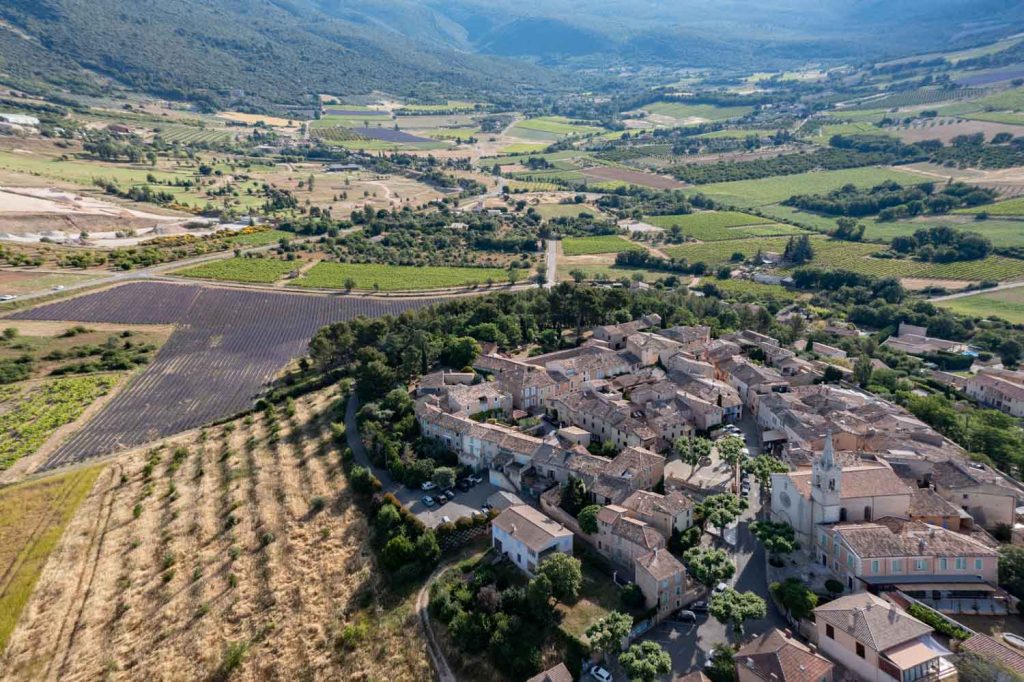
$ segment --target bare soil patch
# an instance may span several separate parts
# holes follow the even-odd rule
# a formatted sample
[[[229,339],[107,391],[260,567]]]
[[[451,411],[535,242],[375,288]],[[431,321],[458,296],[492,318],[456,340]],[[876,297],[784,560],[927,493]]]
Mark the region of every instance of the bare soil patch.
[[[890,129],[903,141],[909,143],[938,139],[947,145],[955,136],[983,133],[988,140],[999,133],[1006,132],[1016,136],[1021,134],[1024,130],[1021,126],[1016,126],[991,122],[943,118],[929,119],[924,123],[905,128]]]
[[[643,172],[609,167],[591,167],[582,170],[585,175],[598,180],[618,181],[658,189],[680,189],[686,187],[686,184],[675,179]]]

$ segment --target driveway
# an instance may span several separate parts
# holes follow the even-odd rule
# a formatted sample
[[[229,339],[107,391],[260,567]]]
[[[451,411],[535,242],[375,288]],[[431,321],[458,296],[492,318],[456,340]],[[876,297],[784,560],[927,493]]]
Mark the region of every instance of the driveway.
[[[459,518],[471,516],[474,511],[480,511],[481,507],[491,495],[501,489],[485,481],[464,492],[455,488],[456,498],[446,504],[429,508],[423,503],[421,498],[426,495],[433,495],[434,491],[428,493],[407,488],[403,486],[395,492],[397,498],[429,528],[434,528],[444,522],[442,517],[447,516],[453,522]]]

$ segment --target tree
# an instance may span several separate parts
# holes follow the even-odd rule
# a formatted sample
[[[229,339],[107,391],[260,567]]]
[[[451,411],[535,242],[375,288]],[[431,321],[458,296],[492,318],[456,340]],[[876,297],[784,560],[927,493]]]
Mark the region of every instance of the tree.
[[[765,617],[767,613],[767,606],[765,600],[753,592],[747,592],[741,593],[731,588],[713,596],[709,606],[709,611],[711,615],[724,624],[731,624],[735,632],[742,632],[743,622],[749,619],[760,619]]]
[[[843,583],[835,579],[830,578],[825,581],[824,586],[829,595],[834,597],[834,596],[843,592],[844,588]]]
[[[801,580],[797,578],[788,578],[784,581],[772,583],[770,587],[771,592],[779,602],[793,618],[799,620],[808,618],[817,604],[818,600],[817,595]]]
[[[866,388],[870,383],[873,372],[873,368],[869,357],[865,355],[858,358],[854,366],[853,371],[854,379],[861,388]]]
[[[1024,546],[1002,546],[999,551],[998,572],[999,584],[1016,597],[1024,599]]]
[[[577,517],[587,501],[587,494],[585,486],[582,480],[574,476],[570,476],[563,491],[560,506],[573,517]]]
[[[546,575],[539,575],[529,581],[526,591],[526,604],[532,618],[541,623],[550,622],[553,616],[553,611],[551,600],[553,593],[552,581]]]
[[[719,529],[719,534],[724,533],[724,528],[737,519],[748,506],[746,501],[733,494],[723,493],[707,497],[704,501],[696,505],[695,510],[697,515],[705,524],[709,523]]]
[[[743,457],[743,450],[745,446],[744,440],[737,436],[729,436],[718,441],[717,448],[720,458],[731,466],[735,466]]]
[[[452,339],[445,347],[441,355],[441,360],[450,367],[457,369],[471,366],[481,352],[480,344],[473,337],[464,336]]]
[[[770,491],[772,487],[771,475],[777,473],[786,473],[789,467],[781,460],[770,455],[762,455],[744,463],[743,469],[750,472],[757,480],[762,492]]]
[[[699,547],[693,547],[684,553],[683,558],[690,575],[696,580],[710,589],[717,584],[730,578],[735,574],[736,566],[726,552],[720,549],[707,549]]]
[[[631,680],[642,682],[654,682],[659,675],[667,674],[671,669],[671,658],[661,645],[654,641],[646,640],[638,644],[634,644],[624,653],[620,655],[618,660]]]
[[[600,653],[606,658],[608,654],[621,650],[621,641],[627,637],[633,626],[633,618],[627,614],[613,611],[586,630],[586,634],[592,650]]]
[[[602,508],[598,505],[588,505],[580,511],[578,518],[580,529],[587,534],[593,534],[598,532],[598,528],[597,515]]]
[[[734,654],[734,649],[727,644],[721,643],[714,646],[711,655],[711,665],[704,668],[704,672],[711,682],[736,682],[737,678]]]
[[[587,275],[585,271],[577,268],[570,271],[569,273],[575,283],[579,284],[586,280]]]
[[[507,272],[507,278],[510,285],[515,285],[520,278],[520,274],[521,274],[517,268],[510,267]]]
[[[700,462],[710,456],[713,444],[709,439],[701,437],[693,437],[689,438],[681,437],[674,442],[674,448],[683,463],[690,465],[695,470],[700,467]]]
[[[455,484],[456,474],[454,469],[450,467],[439,467],[434,469],[431,479],[435,485],[442,489],[446,489],[450,488]]]
[[[553,594],[560,602],[572,602],[577,599],[582,585],[582,572],[580,560],[568,554],[557,552],[541,562],[537,573],[546,577],[550,580]]]
[[[778,565],[780,555],[791,553],[800,547],[795,538],[795,532],[792,526],[787,523],[767,521],[756,521],[750,524],[750,530],[755,537],[760,540],[769,554],[774,564]]]
[[[1024,352],[1024,347],[1017,339],[1009,338],[1002,343],[998,349],[1003,364],[1008,365],[1015,365],[1019,363]]]
[[[813,260],[814,252],[808,235],[792,236],[788,241],[783,254],[784,260],[795,265],[800,265]]]

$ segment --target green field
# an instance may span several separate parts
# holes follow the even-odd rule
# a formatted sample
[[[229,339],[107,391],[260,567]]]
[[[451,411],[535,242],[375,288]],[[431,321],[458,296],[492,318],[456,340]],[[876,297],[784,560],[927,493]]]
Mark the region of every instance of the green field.
[[[161,126],[157,134],[167,143],[200,144],[204,143],[213,144],[232,141],[235,137],[236,133],[224,128],[204,128],[180,125]]]
[[[692,192],[704,194],[721,202],[742,207],[763,206],[776,203],[798,194],[824,194],[848,184],[869,188],[890,180],[905,184],[919,184],[924,180],[919,176],[889,168],[868,167],[831,171],[817,171],[800,174],[702,185]]]
[[[1024,126],[1024,114],[1020,113],[1002,112],[979,112],[967,114],[963,118],[980,121],[1006,124],[1011,125]],[[1024,129],[1020,132],[1024,133]]]
[[[293,261],[286,261],[269,258],[253,258],[236,257],[216,260],[192,267],[175,271],[172,274],[184,277],[253,283],[262,283],[267,284],[275,282],[288,273],[299,268],[301,264]]]
[[[106,393],[116,384],[120,377],[112,375],[91,375],[79,377],[57,379],[28,387],[16,385],[6,386],[0,392],[0,433],[4,436],[0,441],[0,471],[8,468],[20,458],[32,454],[59,428],[76,420],[86,408],[98,398]]]
[[[544,150],[548,145],[539,143],[537,144],[531,144],[521,143],[519,144],[512,144],[505,147],[500,150],[501,154],[511,155],[524,154],[528,154],[532,152],[539,152]]]
[[[356,264],[329,262],[320,262],[301,277],[290,283],[290,286],[329,289],[344,289],[346,280],[351,279],[356,283],[354,288],[365,290],[373,289],[375,285],[382,291],[397,291],[446,288],[482,284],[490,281],[496,283],[508,283],[507,271],[499,268],[489,268],[430,266],[419,267],[378,264]],[[520,270],[520,280],[525,280],[529,273]]]
[[[889,277],[978,281],[988,279],[1003,281],[1024,277],[1024,260],[993,256],[981,260],[946,263],[929,263],[910,260],[876,258],[871,255],[884,250],[884,245],[829,240],[821,237],[813,238],[814,257],[810,266],[832,269],[842,269],[878,277]],[[673,257],[687,260],[691,263],[702,262],[712,266],[729,262],[735,252],[748,259],[759,251],[781,253],[785,248],[788,238],[775,237],[680,245],[661,249]]]
[[[925,222],[893,222],[877,223],[873,221],[863,221],[866,226],[865,239],[871,241],[890,242],[893,237],[912,235],[916,230],[929,227],[944,225],[960,230],[979,233],[990,240],[995,247],[1024,247],[1024,221],[990,219],[983,221],[956,222],[950,220],[936,219]]]
[[[571,119],[554,116],[522,120],[515,125],[514,129],[536,131],[563,136],[588,134],[601,132],[605,129],[594,126],[573,124]]]
[[[891,132],[876,126],[868,122],[851,122],[849,123],[842,123],[823,126],[810,137],[826,144],[834,135],[866,135],[895,137],[895,135]]]
[[[566,217],[576,217],[583,213],[588,213],[592,215],[600,215],[599,211],[593,207],[585,204],[580,204],[571,203],[567,204],[542,204],[531,207],[545,219],[550,219]]]
[[[797,295],[780,285],[764,284],[748,280],[734,279],[722,280],[712,277],[702,277],[699,284],[711,283],[728,295],[737,297],[748,296],[762,300],[766,297],[772,297],[781,301],[794,301]]]
[[[758,211],[778,220],[787,220],[811,230],[827,233],[836,228],[835,218],[825,216],[799,210],[795,208],[778,204],[772,204],[758,207]]]
[[[562,240],[563,254],[568,257],[586,255],[617,253],[630,250],[642,250],[643,247],[635,244],[622,237],[614,235],[597,236],[578,238],[567,238]]]
[[[773,135],[775,131],[760,129],[725,129],[701,134],[696,136],[697,139],[745,139],[750,136],[765,137]]]
[[[678,225],[682,230],[684,235],[700,241],[720,241],[760,236],[775,236],[799,233],[801,229],[786,225],[775,224],[764,218],[743,213],[730,211],[714,212],[709,211],[683,215],[645,216],[642,221],[666,229]]]
[[[645,106],[642,108],[651,114],[673,118],[681,121],[695,118],[710,121],[718,121],[741,117],[753,111],[753,107],[745,106],[723,107],[707,104],[689,104],[678,102],[656,102]]]
[[[90,491],[103,467],[96,465],[0,488],[0,548],[0,594],[0,651],[4,650],[48,558],[60,539],[66,526]]]
[[[650,269],[621,267],[613,265],[589,264],[573,264],[562,262],[558,268],[558,279],[563,280],[573,279],[570,273],[577,270],[583,272],[588,280],[609,281],[625,279],[633,279],[635,275],[640,275],[645,281],[652,282],[672,275],[674,273]],[[678,276],[687,282],[690,276],[684,275]]]
[[[957,313],[973,317],[986,318],[992,316],[999,317],[1013,324],[1024,324],[1024,287],[986,293],[982,292],[975,295],[944,301],[936,301],[935,304]]]
[[[293,239],[297,236],[292,232],[273,229],[245,234],[240,234],[230,238],[231,244],[239,246],[262,246],[276,243],[283,239]]]
[[[1024,216],[1024,197],[1018,197],[992,204],[970,208],[957,210],[956,213],[969,214],[987,213],[991,216]]]

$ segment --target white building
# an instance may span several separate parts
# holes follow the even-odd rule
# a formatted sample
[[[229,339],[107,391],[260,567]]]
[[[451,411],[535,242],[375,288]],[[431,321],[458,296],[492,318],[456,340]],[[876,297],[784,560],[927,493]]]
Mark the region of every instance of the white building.
[[[573,532],[536,509],[525,504],[507,508],[492,521],[492,546],[498,554],[506,556],[518,567],[529,575],[533,575],[542,561],[553,554],[559,552],[572,555]]]

